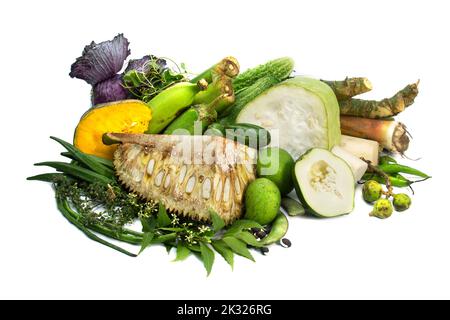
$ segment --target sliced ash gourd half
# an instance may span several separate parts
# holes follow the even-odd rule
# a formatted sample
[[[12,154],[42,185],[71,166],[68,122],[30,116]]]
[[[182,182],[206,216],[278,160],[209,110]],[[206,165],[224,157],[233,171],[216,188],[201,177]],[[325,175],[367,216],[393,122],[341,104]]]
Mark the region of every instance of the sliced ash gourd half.
[[[293,174],[296,193],[303,204],[307,207],[309,212],[320,217],[332,217],[350,213],[354,207],[354,198],[355,186],[353,173],[349,165],[343,160],[327,150],[318,148],[313,148],[304,154],[296,163],[293,170]]]
[[[335,145],[339,144],[341,135],[340,130],[339,107],[335,95],[329,86],[319,80],[305,77],[298,76],[287,80],[271,88],[246,105],[236,118],[236,123],[249,123],[258,125],[270,131],[272,139],[272,145],[279,143],[280,147],[286,150],[296,159],[312,147],[330,149]]]

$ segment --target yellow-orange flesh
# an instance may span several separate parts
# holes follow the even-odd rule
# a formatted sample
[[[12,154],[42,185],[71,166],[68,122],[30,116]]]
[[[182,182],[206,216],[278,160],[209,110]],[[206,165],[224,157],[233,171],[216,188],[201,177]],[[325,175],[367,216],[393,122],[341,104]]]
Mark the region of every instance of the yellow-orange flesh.
[[[125,100],[101,105],[95,107],[84,115],[80,121],[76,129],[74,139],[74,145],[82,152],[111,160],[118,145],[104,145],[102,141],[103,134],[108,132],[125,133],[143,133],[147,130],[150,119],[151,121],[152,113],[150,107],[141,101],[137,100]]]

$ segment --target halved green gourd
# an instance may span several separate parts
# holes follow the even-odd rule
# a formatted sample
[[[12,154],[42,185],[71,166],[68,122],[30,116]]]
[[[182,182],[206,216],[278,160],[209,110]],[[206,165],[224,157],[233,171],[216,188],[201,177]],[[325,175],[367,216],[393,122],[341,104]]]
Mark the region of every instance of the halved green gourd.
[[[354,207],[354,200],[355,186],[353,173],[349,165],[343,160],[327,150],[318,148],[313,148],[300,157],[295,164],[293,170],[293,177],[296,193],[302,203],[306,207],[308,212],[320,217],[334,217],[350,213]]]
[[[315,147],[324,148],[329,150],[340,142],[340,128],[339,107],[335,95],[328,85],[316,79],[299,76],[289,79],[270,88],[243,107],[235,119],[235,122],[256,124],[266,129],[271,133],[273,146],[278,146],[289,152],[295,160],[309,149]]]

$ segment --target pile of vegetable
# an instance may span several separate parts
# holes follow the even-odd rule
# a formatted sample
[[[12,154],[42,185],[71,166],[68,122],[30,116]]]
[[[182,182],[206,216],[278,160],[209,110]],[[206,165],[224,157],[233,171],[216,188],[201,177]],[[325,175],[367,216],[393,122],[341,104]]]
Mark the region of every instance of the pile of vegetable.
[[[374,205],[370,216],[384,219],[390,217],[394,210],[401,212],[411,207],[411,198],[404,192],[395,192],[396,188],[411,188],[411,184],[431,178],[423,172],[398,163],[394,155],[404,156],[409,146],[410,137],[406,126],[393,118],[414,103],[418,93],[418,82],[406,86],[391,97],[379,101],[354,98],[373,89],[367,78],[347,78],[341,81],[330,81],[293,75],[294,61],[286,57],[273,60],[240,73],[239,62],[233,57],[226,57],[196,76],[188,73],[184,65],[150,54],[138,59],[127,60],[130,53],[128,40],[120,33],[113,40],[87,45],[71,67],[70,76],[81,79],[92,85],[92,106],[83,115],[74,131],[73,144],[51,137],[66,149],[60,154],[69,161],[40,162],[35,165],[53,167],[57,172],[40,174],[27,179],[49,182],[54,188],[57,206],[62,215],[90,239],[130,256],[136,256],[152,245],[161,244],[176,251],[176,261],[182,261],[192,254],[200,258],[209,275],[217,252],[232,266],[235,254],[254,260],[251,249],[267,254],[271,245],[291,246],[291,242],[284,237],[288,230],[288,217],[311,215],[328,218],[351,213],[354,209],[355,191],[361,184],[363,200]],[[213,163],[186,163],[180,153],[181,147],[190,147],[191,141],[211,148]],[[119,242],[140,246],[136,253],[126,250]],[[195,151],[190,159],[205,158],[205,153]]]

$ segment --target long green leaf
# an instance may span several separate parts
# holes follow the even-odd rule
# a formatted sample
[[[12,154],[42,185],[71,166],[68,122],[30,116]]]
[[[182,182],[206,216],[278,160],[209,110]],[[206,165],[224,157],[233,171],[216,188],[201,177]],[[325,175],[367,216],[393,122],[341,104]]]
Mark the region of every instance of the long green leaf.
[[[46,174],[41,174],[25,178],[28,180],[33,180],[47,182],[53,182],[59,177],[63,176],[63,174],[61,173],[44,173]]]
[[[254,247],[262,247],[263,245],[263,243],[262,243],[256,239],[254,235],[247,231],[241,231],[235,235],[235,238],[241,240],[247,244]]]
[[[199,245],[187,244],[186,245],[192,252],[196,252],[200,253],[201,252],[200,247]]]
[[[191,250],[180,241],[177,245],[177,250],[176,257],[174,261],[182,261],[186,259],[191,253]]]
[[[111,179],[114,178],[114,171],[110,168],[106,167],[92,158],[83,153],[69,143],[63,140],[56,137],[51,136],[50,138],[56,141],[64,147],[69,152],[80,162],[84,164],[92,170],[97,173]]]
[[[155,235],[153,232],[145,232],[143,238],[141,246],[141,248],[138,254],[140,254],[148,247],[152,244],[152,241]]]
[[[149,232],[154,231],[154,230],[156,226],[156,219],[153,217],[155,216],[151,216],[147,218],[145,217],[141,217],[140,220],[142,227],[142,231],[145,232]]]
[[[208,276],[211,273],[212,267],[214,263],[214,259],[215,255],[214,256],[214,251],[210,249],[206,243],[200,242],[201,258],[202,260]]]
[[[240,219],[242,220],[238,220],[231,225],[229,229],[225,232],[224,237],[227,236],[233,236],[245,229],[257,228],[260,229],[263,227],[258,223],[254,221],[250,220]]]
[[[255,261],[253,257],[247,247],[246,243],[236,238],[232,237],[225,237],[222,239],[227,246],[235,253],[248,259]]]
[[[106,184],[113,183],[113,180],[97,173],[91,170],[83,168],[74,164],[72,164],[61,162],[43,162],[34,164],[37,166],[48,166],[77,178],[84,180],[91,183],[100,182]]]
[[[175,246],[171,243],[165,243],[163,244],[166,250],[167,254],[170,254],[171,249]]]
[[[212,242],[212,245],[215,250],[220,254],[231,267],[233,270],[234,266],[234,255],[232,250],[221,240],[217,240]]]
[[[216,232],[220,231],[225,225],[225,223],[223,219],[217,214],[217,212],[212,209],[209,210],[209,211],[211,218],[213,230]]]
[[[157,216],[157,223],[159,227],[166,227],[171,224],[171,220],[167,213],[167,212],[163,204],[161,203],[159,203],[159,208]]]
[[[111,169],[114,170],[114,165],[112,161],[107,159],[102,158],[97,156],[91,155],[84,153],[82,153],[86,156],[103,165],[106,167]],[[73,160],[77,160],[75,156],[74,157],[72,153],[65,151],[67,152],[61,152],[60,154],[63,156]]]

